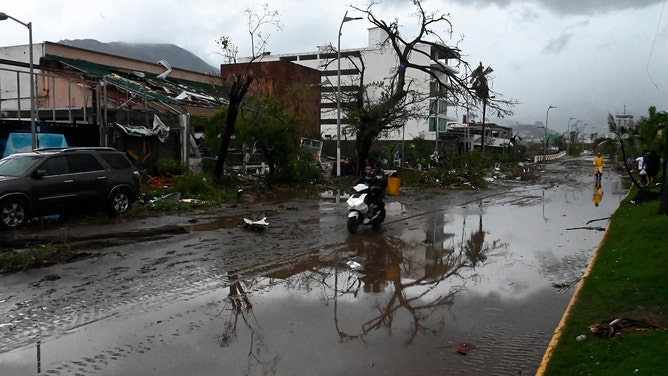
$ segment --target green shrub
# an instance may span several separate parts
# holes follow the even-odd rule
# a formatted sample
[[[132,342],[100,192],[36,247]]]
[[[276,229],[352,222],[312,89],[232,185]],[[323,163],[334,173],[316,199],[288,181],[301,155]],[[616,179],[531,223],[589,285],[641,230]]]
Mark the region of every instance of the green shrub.
[[[172,180],[173,187],[172,190],[176,192],[180,192],[183,197],[192,198],[196,198],[204,200],[216,199],[218,195],[218,190],[211,180],[201,175],[183,175],[181,176],[175,176]]]
[[[9,250],[0,249],[0,271],[5,272],[18,271],[30,269],[67,261],[76,257],[76,252],[65,246],[58,246],[51,244],[47,244],[16,252]]]
[[[321,167],[316,162],[313,156],[309,153],[301,151],[298,158],[292,160],[276,169],[273,175],[266,176],[265,179],[266,183],[270,185],[276,184],[280,185],[297,186],[307,186],[321,181],[323,176]]]
[[[193,210],[193,204],[181,201],[176,201],[176,202],[164,200],[157,200],[150,202],[147,206],[147,210],[157,212],[172,213],[187,212]]]
[[[189,169],[187,165],[176,160],[172,159],[161,159],[156,161],[154,167],[156,174],[167,177],[180,175],[184,175],[189,173]]]

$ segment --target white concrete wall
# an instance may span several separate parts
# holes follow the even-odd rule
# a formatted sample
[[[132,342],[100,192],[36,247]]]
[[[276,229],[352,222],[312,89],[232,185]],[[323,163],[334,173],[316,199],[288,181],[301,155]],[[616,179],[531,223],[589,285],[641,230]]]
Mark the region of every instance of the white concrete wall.
[[[341,50],[342,54],[353,51],[360,51],[364,60],[366,69],[364,79],[366,84],[376,81],[387,81],[398,67],[397,57],[391,48],[378,45],[384,38],[382,29],[372,27],[369,31],[368,46],[360,48]],[[408,121],[404,127],[391,132],[381,139],[392,140],[401,140],[404,135],[406,140],[421,137],[428,140],[435,140],[436,132],[430,132],[427,117],[429,109],[428,99],[424,104],[424,118]],[[411,87],[428,94],[430,77],[426,74],[415,70],[409,70],[406,76],[414,81]],[[324,59],[314,60],[295,60],[294,63],[321,70],[335,71],[338,67],[335,60],[325,69],[323,67]],[[321,46],[318,51],[310,52],[303,52],[265,56],[262,61],[271,61],[286,57],[302,55],[325,53],[328,49]],[[323,136],[329,136],[335,139],[336,135],[336,125],[322,124],[321,129]],[[341,86],[356,85],[360,82],[358,77],[353,76],[341,75]],[[414,53],[413,58],[416,64],[429,64],[429,58]],[[323,109],[323,118],[336,119],[336,113],[335,109]],[[355,68],[348,59],[341,58],[341,71]],[[449,107],[447,116],[451,118],[447,122],[455,121],[458,116],[454,112],[454,107]],[[342,139],[353,139],[346,135],[347,125],[342,123]],[[329,76],[329,82],[334,88],[337,84],[337,75]],[[336,45],[331,51],[336,52]]]
[[[30,82],[29,67],[19,67],[11,65],[0,64],[0,111],[5,110],[14,111],[19,109],[27,111],[30,109]],[[16,46],[0,47],[0,58],[7,60],[28,64],[30,61],[29,44]],[[42,54],[42,44],[33,44],[33,64],[37,65]],[[35,73],[39,73],[37,69],[34,69]],[[37,76],[34,81],[37,82]]]

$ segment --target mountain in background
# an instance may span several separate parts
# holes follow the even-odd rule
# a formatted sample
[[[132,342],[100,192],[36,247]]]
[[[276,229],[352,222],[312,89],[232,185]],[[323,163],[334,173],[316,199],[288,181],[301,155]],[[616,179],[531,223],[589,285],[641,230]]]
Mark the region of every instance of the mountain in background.
[[[219,74],[219,68],[212,67],[203,60],[190,52],[173,44],[137,43],[114,42],[108,43],[103,43],[93,39],[77,39],[75,40],[62,40],[57,43],[65,45],[134,59],[143,61],[156,63],[160,60],[166,60],[172,67],[207,74],[213,73]]]

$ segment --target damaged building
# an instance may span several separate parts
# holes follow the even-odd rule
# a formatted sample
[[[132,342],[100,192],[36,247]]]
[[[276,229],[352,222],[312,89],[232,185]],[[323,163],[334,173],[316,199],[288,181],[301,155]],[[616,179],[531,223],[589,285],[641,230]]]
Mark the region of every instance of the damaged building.
[[[31,106],[29,62],[26,58],[29,45],[0,48],[0,84],[2,88],[0,95],[0,152],[4,155],[31,149],[33,141],[39,147],[92,146],[110,146],[126,152],[140,167],[161,158],[170,158],[187,162],[190,154],[197,152],[190,123],[194,116],[208,116],[226,102],[227,94],[219,76],[205,74],[174,68],[165,60],[153,63],[116,56],[50,42],[34,45],[34,119],[31,115]]]

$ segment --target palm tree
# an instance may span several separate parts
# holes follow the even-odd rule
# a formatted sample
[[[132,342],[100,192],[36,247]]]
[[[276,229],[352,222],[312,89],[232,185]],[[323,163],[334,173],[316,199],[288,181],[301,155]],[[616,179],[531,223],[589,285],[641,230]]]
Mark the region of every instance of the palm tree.
[[[488,84],[488,77],[494,70],[490,67],[484,67],[481,61],[479,65],[475,70],[472,71],[470,79],[471,86],[477,97],[481,99],[483,104],[482,125],[482,131],[481,146],[483,153],[485,149],[485,122],[487,102],[490,98],[490,92]]]

